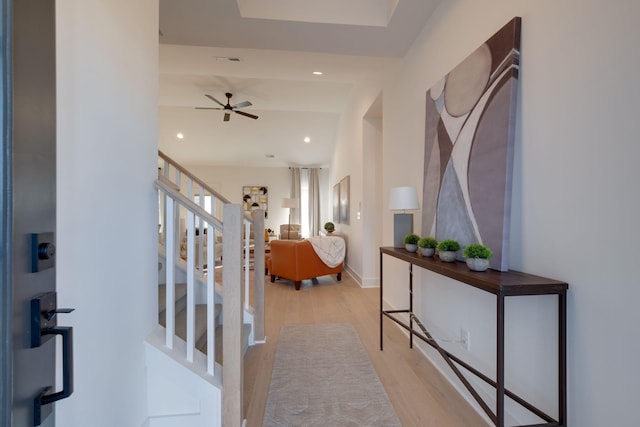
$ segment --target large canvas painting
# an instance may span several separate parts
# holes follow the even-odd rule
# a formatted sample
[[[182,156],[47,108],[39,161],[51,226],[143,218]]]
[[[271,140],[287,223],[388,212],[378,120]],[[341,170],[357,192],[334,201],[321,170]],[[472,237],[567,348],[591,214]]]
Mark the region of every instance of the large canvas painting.
[[[490,268],[504,271],[508,270],[508,254],[514,134],[520,51],[520,18],[514,18],[465,59],[426,93],[426,115],[422,229],[424,233],[433,235],[438,239],[456,239],[463,247],[471,243],[479,242],[491,248],[494,253]]]

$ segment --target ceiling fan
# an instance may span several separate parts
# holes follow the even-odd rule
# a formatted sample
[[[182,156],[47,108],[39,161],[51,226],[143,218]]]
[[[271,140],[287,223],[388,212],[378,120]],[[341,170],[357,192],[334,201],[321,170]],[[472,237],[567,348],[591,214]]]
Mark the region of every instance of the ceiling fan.
[[[218,104],[222,107],[196,107],[196,109],[206,109],[221,110],[225,110],[225,113],[223,121],[229,121],[230,117],[230,112],[234,112],[241,115],[254,119],[258,119],[258,116],[241,111],[239,109],[253,105],[248,101],[241,102],[237,104],[233,105],[230,104],[230,100],[233,94],[229,93],[224,93],[227,98],[227,103],[226,105],[221,102],[209,94],[205,94],[206,97]]]

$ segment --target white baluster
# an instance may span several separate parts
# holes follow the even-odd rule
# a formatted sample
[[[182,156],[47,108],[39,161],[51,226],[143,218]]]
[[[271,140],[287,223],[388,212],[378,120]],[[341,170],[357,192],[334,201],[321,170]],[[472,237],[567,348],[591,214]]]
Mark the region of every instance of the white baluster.
[[[207,276],[207,371],[210,375],[214,375],[215,365],[215,327],[215,265],[215,245],[214,241],[215,231],[212,225],[208,223],[208,228],[207,237],[208,241],[207,262],[208,269]]]
[[[195,234],[194,213],[187,209],[187,323],[187,334],[186,338],[187,346],[187,360],[192,363],[194,359],[195,337],[195,279],[194,275],[195,269]]]
[[[175,250],[175,212],[173,199],[167,195],[165,199],[166,209],[166,243],[165,247],[166,255],[165,263],[166,279],[166,297],[165,310],[166,322],[165,326],[166,330],[165,343],[168,348],[172,350],[175,328],[175,263],[176,259]]]
[[[206,224],[202,217],[198,216],[198,228],[199,232],[198,241],[198,263],[197,267],[199,271],[201,277],[204,273],[204,266],[207,265],[204,256],[205,243],[207,243],[205,240],[205,235],[204,233]],[[199,186],[199,206],[204,209],[205,202],[204,199],[204,194],[202,186]],[[210,245],[209,248],[210,251]]]

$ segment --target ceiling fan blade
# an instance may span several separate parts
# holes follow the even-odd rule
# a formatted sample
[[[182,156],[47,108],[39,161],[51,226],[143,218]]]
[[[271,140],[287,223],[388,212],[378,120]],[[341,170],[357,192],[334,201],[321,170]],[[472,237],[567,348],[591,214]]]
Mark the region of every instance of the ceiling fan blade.
[[[258,116],[241,111],[236,111],[234,110],[235,113],[248,117],[254,119],[258,119]]]
[[[229,121],[230,117],[230,113],[226,112],[228,113],[225,113],[223,121]]]
[[[212,110],[222,110],[225,108],[211,107],[195,107],[195,109]]]
[[[205,94],[206,97],[220,105],[220,106],[225,107],[225,104],[224,104],[212,96],[208,94]]]
[[[247,107],[252,105],[252,103],[248,101],[244,101],[244,102],[239,103],[232,106],[232,108],[242,108]]]

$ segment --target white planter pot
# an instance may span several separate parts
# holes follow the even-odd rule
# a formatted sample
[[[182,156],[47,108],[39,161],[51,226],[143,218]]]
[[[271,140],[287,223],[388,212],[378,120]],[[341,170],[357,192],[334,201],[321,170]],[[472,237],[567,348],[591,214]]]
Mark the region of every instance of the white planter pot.
[[[420,251],[423,256],[430,257],[434,255],[435,249],[433,248],[420,248]]]
[[[440,251],[442,252],[438,252],[439,257],[442,261],[447,262],[452,262],[456,260],[457,256],[457,251]]]
[[[418,248],[419,247],[415,244],[405,244],[405,247],[408,252],[416,252]]]
[[[466,263],[470,270],[475,271],[484,271],[488,269],[490,262],[488,259],[478,258],[467,258]]]

